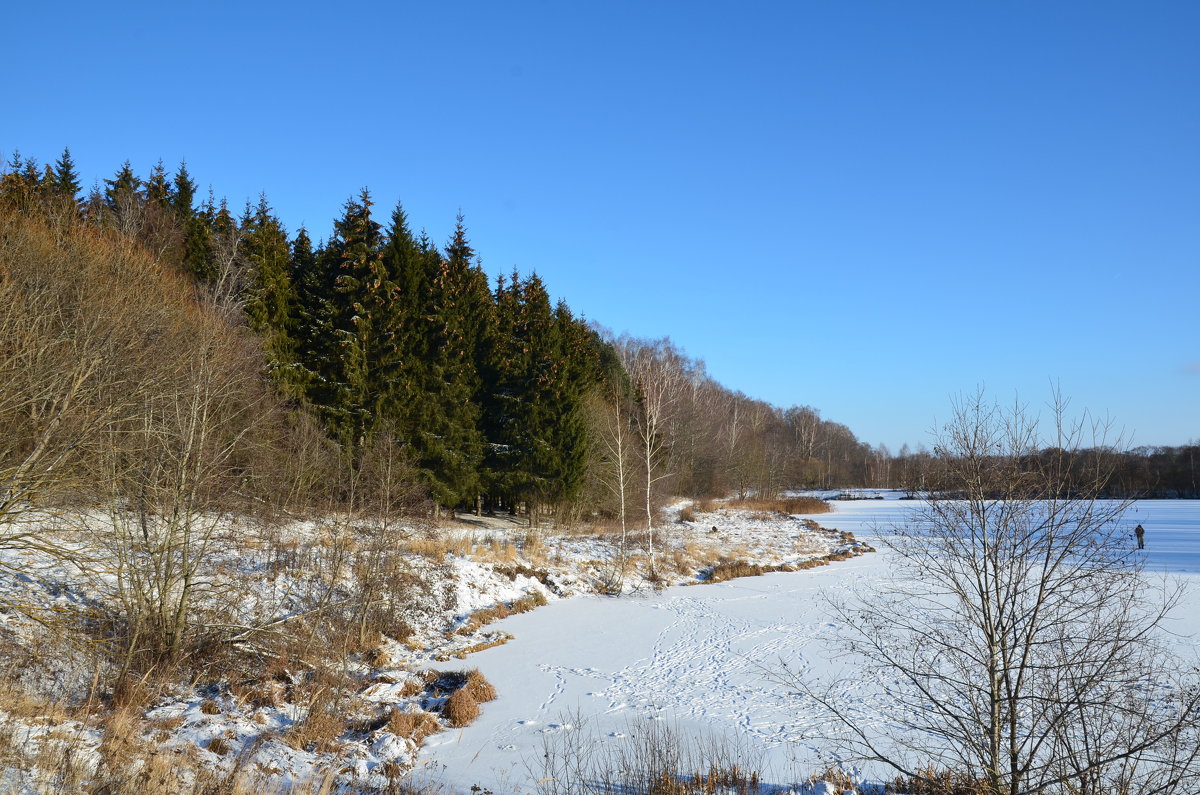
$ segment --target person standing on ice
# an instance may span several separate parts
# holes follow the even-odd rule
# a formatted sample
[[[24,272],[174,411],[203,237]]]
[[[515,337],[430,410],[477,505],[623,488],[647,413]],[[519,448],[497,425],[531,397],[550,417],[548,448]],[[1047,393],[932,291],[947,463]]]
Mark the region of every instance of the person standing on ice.
[[[1141,524],[1138,524],[1135,528],[1134,532],[1138,543],[1138,549],[1145,549],[1144,539],[1145,535],[1145,530]]]

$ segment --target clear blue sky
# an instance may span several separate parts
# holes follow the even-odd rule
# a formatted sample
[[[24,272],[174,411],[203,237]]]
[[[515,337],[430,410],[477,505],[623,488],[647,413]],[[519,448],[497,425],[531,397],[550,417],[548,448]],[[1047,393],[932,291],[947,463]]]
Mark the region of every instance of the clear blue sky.
[[[384,216],[401,199],[417,227],[444,242],[460,208],[488,272],[536,270],[580,314],[641,337],[670,336],[727,386],[780,405],[809,404],[871,444],[929,443],[928,430],[947,416],[951,396],[983,385],[996,398],[1043,402],[1054,380],[1076,405],[1109,414],[1141,444],[1179,444],[1200,435],[1200,3],[1192,2],[639,2],[93,3],[18,2],[4,11],[0,152],[53,160],[69,144],[87,183],[112,174],[126,157],[144,175],[161,156],[170,169],[185,157],[193,176],[238,207],[264,190],[287,225],[325,237],[347,196],[368,185]]]

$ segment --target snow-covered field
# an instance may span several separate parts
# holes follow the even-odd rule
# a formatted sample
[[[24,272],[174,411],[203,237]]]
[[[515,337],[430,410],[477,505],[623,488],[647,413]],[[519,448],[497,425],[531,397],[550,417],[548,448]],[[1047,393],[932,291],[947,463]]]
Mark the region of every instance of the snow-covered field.
[[[844,673],[829,652],[840,630],[823,597],[870,590],[886,571],[887,555],[881,552],[818,569],[735,580],[706,587],[672,587],[659,594],[617,599],[590,596],[557,603],[536,612],[507,619],[496,626],[516,636],[507,645],[482,652],[471,658],[502,694],[472,726],[430,737],[421,753],[423,775],[465,793],[474,785],[505,793],[531,792],[545,772],[539,762],[563,732],[581,732],[602,752],[605,745],[629,741],[649,721],[665,721],[682,733],[724,736],[760,761],[766,782],[782,785],[801,780],[830,761],[813,737],[819,719],[774,679],[783,663],[816,676]],[[1147,568],[1172,572],[1194,581],[1200,576],[1200,502],[1149,501],[1135,504],[1127,516],[1129,527],[1139,522],[1147,527]],[[848,531],[871,542],[918,504],[890,492],[885,500],[837,501],[834,514],[815,517],[823,526]],[[1172,627],[1189,649],[1200,630],[1200,598],[1195,587]],[[872,686],[862,681],[860,697],[868,707]]]
[[[342,656],[331,673],[328,662],[268,671],[269,657],[255,670],[239,671],[236,682],[207,676],[190,686],[177,684],[160,693],[122,731],[134,745],[174,755],[197,769],[232,775],[244,770],[278,788],[333,774],[339,784],[362,789],[386,787],[414,763],[419,738],[398,727],[412,724],[441,731],[426,742],[444,745],[454,737],[444,710],[448,694],[461,681],[429,674],[430,667],[457,672],[475,666],[476,649],[502,646],[517,629],[480,620],[481,611],[494,613],[541,604],[648,605],[654,590],[637,572],[646,570],[645,538],[631,538],[632,561],[622,587],[628,598],[589,599],[588,594],[611,589],[616,537],[611,532],[531,530],[505,518],[460,517],[458,526],[397,529],[392,544],[423,583],[406,596],[413,601],[404,614],[407,637],[381,638],[376,647]],[[307,521],[271,529],[269,535],[236,523],[218,525],[202,577],[211,585],[196,595],[198,606],[214,615],[231,616],[237,626],[302,627],[315,602],[354,604],[356,571],[347,552],[369,539],[347,522]],[[686,522],[676,516],[681,503],[656,532],[657,573],[666,584],[702,583],[713,578],[713,566],[744,563],[797,568],[857,554],[868,549],[844,534],[820,528],[814,521],[758,510],[726,508],[723,504]],[[8,570],[0,579],[0,603],[56,609],[114,599],[113,575],[104,565],[104,517],[28,517],[30,532],[49,533],[89,557],[88,573],[34,548],[0,550]],[[103,711],[81,717],[41,714],[32,706],[17,715],[0,702],[0,724],[16,762],[0,762],[0,790],[39,791],[37,754],[48,759],[64,720],[71,720],[72,758],[80,760],[82,781],[101,765]],[[42,659],[58,641],[16,611],[0,611],[0,632]],[[318,706],[342,722],[317,744],[304,738]],[[52,674],[85,686],[89,669],[65,656]],[[336,673],[337,705],[322,707],[321,696],[335,691],[320,682]],[[519,700],[526,691],[513,686],[504,704]],[[18,775],[14,766],[28,766],[36,772]],[[644,685],[631,678],[629,695]],[[589,634],[604,629],[581,623]],[[691,588],[696,594],[717,586]],[[397,723],[397,712],[412,718]]]
[[[611,574],[614,537],[548,530],[534,534],[512,522],[463,518],[460,527],[438,529],[433,550],[414,548],[414,565],[438,565],[443,586],[413,618],[409,642],[385,640],[376,654],[347,658],[346,728],[326,750],[307,749],[293,737],[308,713],[304,702],[279,692],[272,697],[220,682],[177,688],[148,705],[133,738],[216,770],[242,765],[282,787],[333,771],[338,782],[355,787],[385,786],[414,762],[416,782],[437,782],[450,792],[535,792],[545,751],[583,745],[601,753],[632,741],[652,723],[688,736],[721,737],[744,752],[769,782],[784,787],[827,765],[818,716],[776,679],[783,666],[817,677],[846,674],[829,651],[837,648],[840,629],[826,598],[870,592],[887,573],[887,552],[859,555],[814,568],[707,584],[712,564],[738,561],[799,568],[808,562],[860,549],[844,533],[873,544],[918,504],[886,491],[883,498],[833,502],[835,512],[804,517],[716,507],[686,522],[671,514],[656,540],[660,570],[672,586],[658,592],[631,575],[621,597],[596,595]],[[1134,504],[1125,521],[1147,527],[1147,569],[1200,583],[1200,501],[1153,501]],[[241,607],[248,613],[290,610],[302,583],[289,582],[249,543],[224,548],[213,567],[253,596]],[[60,604],[102,592],[34,554],[8,552],[5,559],[29,575],[0,580],[0,597]],[[446,728],[443,685],[424,670],[458,671],[478,667],[499,692],[476,721],[461,729]],[[0,703],[0,723],[34,750],[70,728],[82,760],[98,755],[103,734],[97,724],[13,716]],[[319,565],[330,546],[317,522],[287,528],[291,543]],[[385,720],[393,710],[438,721],[420,749]],[[1189,648],[1200,631],[1200,589],[1195,588],[1171,627]],[[546,603],[535,610],[476,627],[473,612],[520,600]],[[0,771],[0,790],[39,791],[25,784],[12,768]],[[0,615],[0,629],[17,636],[34,630],[14,614]],[[863,680],[848,692],[869,713],[873,686]]]

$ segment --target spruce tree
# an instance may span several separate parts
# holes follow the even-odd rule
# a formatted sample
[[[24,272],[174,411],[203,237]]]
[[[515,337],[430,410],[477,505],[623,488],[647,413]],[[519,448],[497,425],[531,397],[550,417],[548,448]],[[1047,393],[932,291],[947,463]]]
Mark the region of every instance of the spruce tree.
[[[245,311],[252,328],[264,336],[267,356],[273,379],[285,393],[293,394],[296,380],[292,372],[296,354],[296,320],[294,316],[296,301],[290,266],[291,254],[287,234],[263,194],[243,225],[245,239],[243,252],[250,269],[250,281],[245,297]]]
[[[312,334],[306,364],[309,374],[309,399],[320,411],[331,433],[349,455],[368,438],[377,418],[370,380],[372,357],[379,338],[379,323],[373,294],[391,289],[383,277],[381,259],[382,235],[380,226],[371,216],[372,204],[368,190],[363,189],[358,198],[347,201],[341,218],[336,221],[333,236],[317,257],[316,274],[304,285],[302,298],[308,305],[307,325]]]
[[[398,202],[392,213],[381,258],[383,270],[390,287],[386,306],[379,307],[387,319],[381,324],[383,356],[380,364],[381,371],[375,380],[378,384],[378,410],[388,423],[390,434],[403,443],[411,443],[417,426],[416,418],[424,412],[418,404],[427,397],[423,391],[424,369],[429,351],[427,325],[422,314],[427,305],[430,287],[420,244],[412,233],[403,206]]]
[[[0,177],[0,197],[6,205],[21,212],[33,212],[38,205],[42,189],[42,177],[35,159],[22,160],[19,151],[15,151]]]
[[[587,392],[598,376],[598,359],[589,329],[574,319],[565,303],[552,310],[549,295],[536,273],[523,281],[515,271],[509,279],[500,281],[496,293],[496,331],[494,355],[487,371],[490,383],[484,424],[489,444],[488,468],[489,486],[507,502],[525,501],[532,509],[573,498],[584,481],[587,457],[587,437],[583,406]]]
[[[295,305],[291,313],[295,322],[295,364],[292,369],[291,380],[311,403],[316,393],[315,375],[323,355],[321,345],[327,335],[323,333],[323,324],[325,320],[324,303],[327,293],[325,286],[325,276],[320,269],[318,254],[306,229],[302,225],[292,243],[289,262],[290,279],[294,289]]]
[[[195,215],[194,204],[197,186],[192,180],[186,166],[186,160],[182,160],[174,177],[170,197],[170,205],[180,219],[190,219]]]
[[[482,388],[478,370],[479,350],[490,314],[491,298],[485,274],[472,260],[474,253],[467,239],[461,214],[443,258],[424,238],[421,245],[423,266],[430,287],[420,310],[422,345],[426,353],[420,381],[423,394],[414,422],[413,454],[435,500],[449,507],[469,502],[479,495],[483,447],[478,400]]]
[[[147,179],[145,185],[145,198],[149,204],[165,209],[169,206],[171,187],[162,160],[159,159]]]
[[[121,205],[130,198],[134,196],[141,185],[141,181],[133,171],[130,161],[126,160],[113,178],[104,180],[105,186],[104,194],[106,202],[110,209],[120,213]]]
[[[75,164],[71,156],[69,148],[64,148],[62,155],[56,162],[54,168],[54,179],[53,188],[62,195],[68,197],[73,201],[77,201],[81,186]]]

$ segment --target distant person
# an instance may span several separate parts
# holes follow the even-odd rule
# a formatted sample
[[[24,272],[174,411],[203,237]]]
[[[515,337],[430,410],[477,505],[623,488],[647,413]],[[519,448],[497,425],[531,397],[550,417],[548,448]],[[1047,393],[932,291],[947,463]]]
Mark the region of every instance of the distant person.
[[[1138,549],[1144,549],[1145,545],[1144,541],[1145,535],[1145,530],[1141,524],[1138,524],[1135,528],[1134,532],[1138,543]]]

